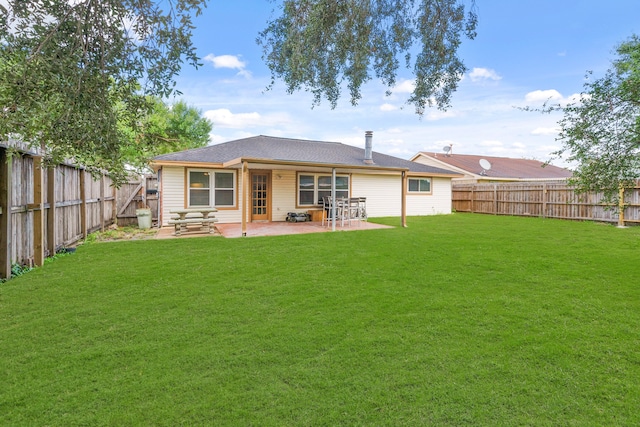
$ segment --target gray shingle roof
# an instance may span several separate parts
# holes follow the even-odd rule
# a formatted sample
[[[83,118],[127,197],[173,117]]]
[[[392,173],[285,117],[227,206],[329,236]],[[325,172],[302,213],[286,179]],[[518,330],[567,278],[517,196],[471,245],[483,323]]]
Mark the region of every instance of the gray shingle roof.
[[[238,158],[265,159],[280,161],[352,166],[365,167],[364,161],[365,149],[337,142],[330,142],[283,138],[260,135],[195,149],[161,155],[153,159],[158,162],[164,161],[198,163],[224,163]],[[374,164],[370,165],[371,169],[382,168],[391,168],[406,169],[412,172],[456,176],[457,174],[448,170],[420,164],[374,151],[372,155]]]

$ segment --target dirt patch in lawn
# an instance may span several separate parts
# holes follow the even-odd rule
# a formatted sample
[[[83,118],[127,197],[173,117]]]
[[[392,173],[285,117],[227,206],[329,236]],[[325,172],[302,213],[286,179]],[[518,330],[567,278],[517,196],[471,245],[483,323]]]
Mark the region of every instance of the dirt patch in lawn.
[[[135,240],[154,239],[158,232],[158,228],[143,229],[133,226],[122,227],[112,226],[102,232],[97,232],[90,234],[86,240],[89,242],[105,242],[125,240]]]

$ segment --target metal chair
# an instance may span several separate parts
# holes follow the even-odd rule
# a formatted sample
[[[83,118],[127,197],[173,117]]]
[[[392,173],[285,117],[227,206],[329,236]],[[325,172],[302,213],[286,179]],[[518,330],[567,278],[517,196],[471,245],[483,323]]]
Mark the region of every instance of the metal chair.
[[[322,198],[323,206],[322,222],[321,223],[323,227],[326,219],[327,225],[329,225],[329,221],[332,220],[332,201],[330,196],[326,196]]]
[[[350,198],[345,201],[343,215],[348,221],[349,225],[351,225],[351,220],[355,220],[359,221],[360,217],[359,218],[360,208],[360,198],[354,197],[356,198]]]
[[[366,210],[366,197],[359,197],[358,219],[362,221],[367,221],[368,218]]]

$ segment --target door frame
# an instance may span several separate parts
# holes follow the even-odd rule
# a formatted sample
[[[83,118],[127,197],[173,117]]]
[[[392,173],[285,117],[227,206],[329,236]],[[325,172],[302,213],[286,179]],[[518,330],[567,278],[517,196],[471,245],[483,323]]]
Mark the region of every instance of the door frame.
[[[272,174],[270,170],[250,170],[249,173],[248,188],[249,186],[249,196],[248,200],[249,208],[249,222],[258,221],[265,221],[272,222]],[[264,219],[255,220],[253,212],[253,198],[252,191],[253,177],[256,175],[266,175],[267,195],[267,216],[266,220]]]

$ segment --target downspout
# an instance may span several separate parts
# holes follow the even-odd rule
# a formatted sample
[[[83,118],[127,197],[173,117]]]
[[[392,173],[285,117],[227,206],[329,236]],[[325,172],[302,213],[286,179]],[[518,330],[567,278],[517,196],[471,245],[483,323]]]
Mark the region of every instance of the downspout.
[[[249,185],[248,181],[249,179],[248,166],[248,162],[244,160],[242,167],[242,184],[243,188],[242,195],[242,223],[241,225],[242,237],[246,237],[247,233],[247,217],[248,201]]]
[[[402,190],[401,195],[402,193],[401,200],[402,200],[401,207],[401,221],[402,227],[406,228],[407,227],[406,216],[406,210],[407,204],[406,200],[407,192],[407,175],[406,171],[402,171]]]
[[[331,191],[332,203],[331,205],[332,231],[335,231],[336,223],[336,169],[332,167],[332,176]]]

